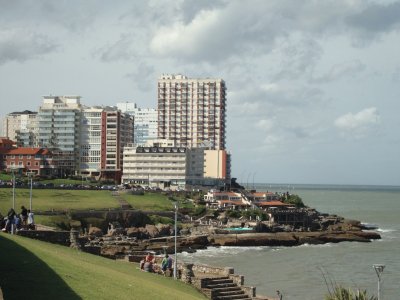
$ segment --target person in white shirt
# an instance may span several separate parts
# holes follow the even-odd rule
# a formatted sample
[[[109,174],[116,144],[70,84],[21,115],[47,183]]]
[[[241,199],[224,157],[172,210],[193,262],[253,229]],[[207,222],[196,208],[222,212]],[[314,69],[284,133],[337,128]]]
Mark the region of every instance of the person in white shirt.
[[[34,213],[32,211],[28,210],[28,229],[34,230],[35,228],[34,217]]]

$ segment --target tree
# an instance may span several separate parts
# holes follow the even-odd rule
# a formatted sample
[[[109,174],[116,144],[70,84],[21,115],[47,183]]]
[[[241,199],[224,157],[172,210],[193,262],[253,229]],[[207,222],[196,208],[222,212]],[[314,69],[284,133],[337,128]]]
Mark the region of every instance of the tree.
[[[282,197],[282,201],[285,203],[292,204],[296,206],[297,207],[305,207],[305,206],[300,196],[292,194],[288,195],[284,195],[286,196]]]

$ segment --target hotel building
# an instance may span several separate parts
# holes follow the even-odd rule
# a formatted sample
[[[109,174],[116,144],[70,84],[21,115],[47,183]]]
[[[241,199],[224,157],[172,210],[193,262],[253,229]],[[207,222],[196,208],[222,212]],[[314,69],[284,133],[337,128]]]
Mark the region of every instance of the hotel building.
[[[158,140],[143,146],[138,146],[126,147],[124,150],[124,166],[122,182],[148,185],[162,187],[175,187],[184,188],[190,186],[222,186],[230,180],[230,157],[225,150],[209,150],[205,148],[189,148],[176,146],[174,141],[164,140]]]

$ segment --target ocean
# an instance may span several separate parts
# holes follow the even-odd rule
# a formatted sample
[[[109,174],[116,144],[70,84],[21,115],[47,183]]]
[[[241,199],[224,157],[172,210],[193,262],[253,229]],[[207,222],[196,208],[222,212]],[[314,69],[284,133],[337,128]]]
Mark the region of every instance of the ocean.
[[[245,285],[256,286],[258,294],[269,296],[276,296],[277,289],[282,293],[285,300],[322,300],[332,284],[338,284],[355,289],[365,289],[370,294],[377,295],[378,278],[372,264],[381,264],[386,265],[381,278],[381,300],[400,300],[400,187],[392,186],[354,186],[290,185],[263,185],[259,184],[254,187],[259,191],[288,192],[300,195],[307,206],[315,208],[320,212],[324,212],[362,221],[363,223],[374,224],[378,226],[382,239],[368,243],[346,242],[335,244],[313,245],[305,245],[294,247],[213,247],[190,254],[186,253],[179,254],[178,259],[202,264],[233,267],[236,274],[245,275]]]

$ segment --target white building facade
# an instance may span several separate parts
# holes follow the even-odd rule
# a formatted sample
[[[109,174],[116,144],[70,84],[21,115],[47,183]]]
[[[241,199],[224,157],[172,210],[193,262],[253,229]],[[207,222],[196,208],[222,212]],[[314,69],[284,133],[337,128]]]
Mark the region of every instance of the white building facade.
[[[40,106],[38,114],[38,134],[37,138],[38,146],[48,148],[54,154],[54,161],[60,172],[60,176],[76,174],[79,168],[80,140],[80,123],[82,107],[80,100],[80,96],[44,96],[42,105]]]
[[[157,109],[153,108],[142,108],[138,107],[136,103],[128,102],[121,103],[117,103],[117,108],[121,110],[121,112],[128,113],[134,117],[134,128],[133,132],[134,136],[134,144],[143,146],[149,141],[157,139],[158,120],[158,116]]]
[[[144,147],[140,146],[125,147],[124,152],[124,166],[122,178],[122,182],[127,183],[141,184],[153,186],[157,186],[162,188],[169,187],[175,187],[184,188],[188,186],[223,186],[230,181],[230,169],[225,166],[230,165],[229,156],[225,150],[208,150],[204,148],[196,148],[176,147],[174,141],[163,140],[163,142],[155,141],[152,145],[148,145]],[[220,159],[220,166],[211,158]]]

